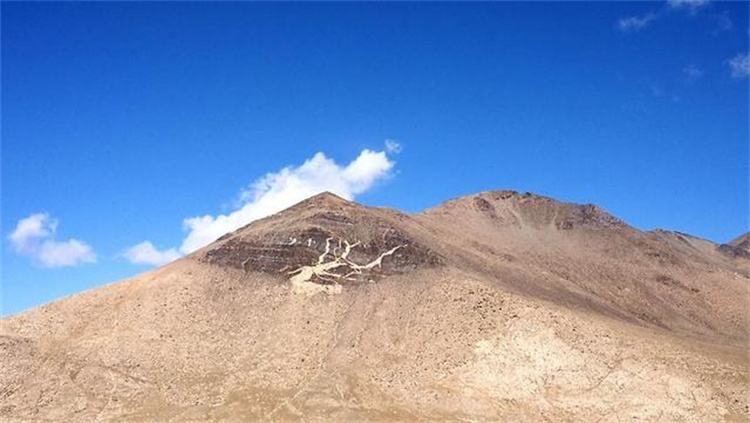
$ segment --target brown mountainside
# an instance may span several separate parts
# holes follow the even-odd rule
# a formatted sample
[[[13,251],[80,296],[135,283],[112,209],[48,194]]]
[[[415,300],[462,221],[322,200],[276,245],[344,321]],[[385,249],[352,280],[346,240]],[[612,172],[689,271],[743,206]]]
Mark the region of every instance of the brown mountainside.
[[[637,230],[596,206],[571,204],[532,194],[493,190],[457,199],[412,216],[390,209],[365,207],[325,193],[233,232],[189,256],[158,269],[3,319],[0,326],[0,415],[7,421],[559,421],[747,421],[750,417],[748,398],[749,258],[734,250],[678,232]]]

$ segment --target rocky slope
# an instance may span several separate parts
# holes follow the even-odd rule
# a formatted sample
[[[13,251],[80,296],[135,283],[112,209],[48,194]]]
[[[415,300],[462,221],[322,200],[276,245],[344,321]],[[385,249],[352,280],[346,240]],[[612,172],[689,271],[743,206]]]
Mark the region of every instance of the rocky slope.
[[[734,257],[739,257],[750,258],[750,231],[736,238],[725,244],[720,245],[718,249],[724,253]]]
[[[595,206],[570,204],[531,194],[495,190],[457,199],[416,215],[357,205],[326,193],[316,196],[273,216],[255,222],[178,261],[139,276],[51,303],[0,321],[0,415],[4,421],[233,421],[747,421],[750,417],[748,398],[749,258],[701,239],[670,231],[641,232]]]

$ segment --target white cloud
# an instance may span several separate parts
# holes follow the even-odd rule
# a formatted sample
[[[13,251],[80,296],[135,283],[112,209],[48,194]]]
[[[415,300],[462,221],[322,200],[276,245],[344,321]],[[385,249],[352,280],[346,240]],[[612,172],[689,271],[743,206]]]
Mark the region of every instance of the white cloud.
[[[653,13],[649,13],[641,16],[632,16],[620,18],[618,22],[618,29],[624,32],[634,32],[639,31],[643,29],[649,25],[658,17]]]
[[[43,242],[37,258],[43,266],[52,268],[76,266],[83,263],[91,263],[96,261],[96,257],[91,247],[84,242],[74,239],[63,242],[59,242],[51,240]]]
[[[227,214],[197,216],[184,219],[183,226],[187,234],[178,250],[174,248],[160,251],[149,242],[145,241],[127,250],[124,256],[134,263],[160,265],[192,252],[212,242],[226,233],[231,232],[253,221],[278,212],[314,195],[327,191],[346,199],[351,200],[370,189],[374,184],[388,176],[395,163],[388,156],[387,152],[395,152],[398,145],[386,143],[386,151],[363,150],[358,157],[345,165],[340,165],[320,151],[298,166],[288,166],[276,172],[267,173],[241,192],[238,203],[234,211]]]
[[[317,153],[298,167],[286,167],[277,172],[266,174],[241,193],[241,206],[236,210],[228,214],[215,216],[207,215],[184,219],[183,226],[189,233],[180,247],[180,252],[187,254],[196,250],[215,240],[224,234],[235,230],[253,221],[278,212],[296,203],[321,192],[328,191],[350,200],[369,189],[378,180],[388,175],[394,164],[384,151],[363,150],[357,158],[345,166],[340,166],[322,153]]]
[[[72,238],[66,241],[58,241],[54,239],[58,224],[58,220],[52,218],[46,213],[37,213],[20,220],[15,229],[8,237],[14,252],[31,258],[41,266],[51,268],[75,266],[84,263],[91,263],[96,261],[96,256],[90,246],[84,242]]]
[[[669,5],[673,8],[678,9],[687,9],[693,11],[709,3],[711,0],[667,0]]]
[[[56,230],[58,222],[49,218],[48,214],[44,213],[33,214],[26,218],[19,220],[15,230],[8,236],[15,251],[21,254],[31,254],[36,250],[40,239],[51,237]]]
[[[750,76],[750,54],[745,54],[742,53],[738,54],[728,61],[731,71],[732,77],[741,78]]]
[[[160,251],[149,241],[144,241],[126,250],[123,256],[133,264],[143,264],[155,266],[161,266],[177,259],[181,257],[181,255],[176,249],[172,248]]]

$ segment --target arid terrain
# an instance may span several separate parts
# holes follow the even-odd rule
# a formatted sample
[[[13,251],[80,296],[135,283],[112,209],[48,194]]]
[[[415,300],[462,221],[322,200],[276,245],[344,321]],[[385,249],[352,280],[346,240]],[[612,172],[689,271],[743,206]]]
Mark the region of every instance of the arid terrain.
[[[492,191],[456,199],[417,214],[362,206],[325,193],[227,235],[191,255],[147,273],[4,318],[0,324],[0,419],[4,422],[25,421],[70,422],[301,421],[412,421],[729,422],[750,421],[750,376],[748,350],[750,322],[750,245],[746,234],[722,246],[677,231],[639,231],[596,206],[571,204],[528,193]]]

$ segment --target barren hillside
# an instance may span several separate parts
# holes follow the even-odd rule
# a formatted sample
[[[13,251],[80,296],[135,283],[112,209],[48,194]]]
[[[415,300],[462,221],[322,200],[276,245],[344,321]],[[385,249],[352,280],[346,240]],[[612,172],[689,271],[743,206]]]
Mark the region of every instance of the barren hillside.
[[[593,205],[570,204],[527,193],[492,191],[453,200],[416,215],[358,205],[329,194],[317,195],[282,212],[253,223],[176,262],[142,275],[63,299],[0,321],[0,415],[4,421],[577,421],[750,421],[748,339],[750,324],[750,260],[738,243],[730,248],[684,234],[667,231],[642,232]]]

